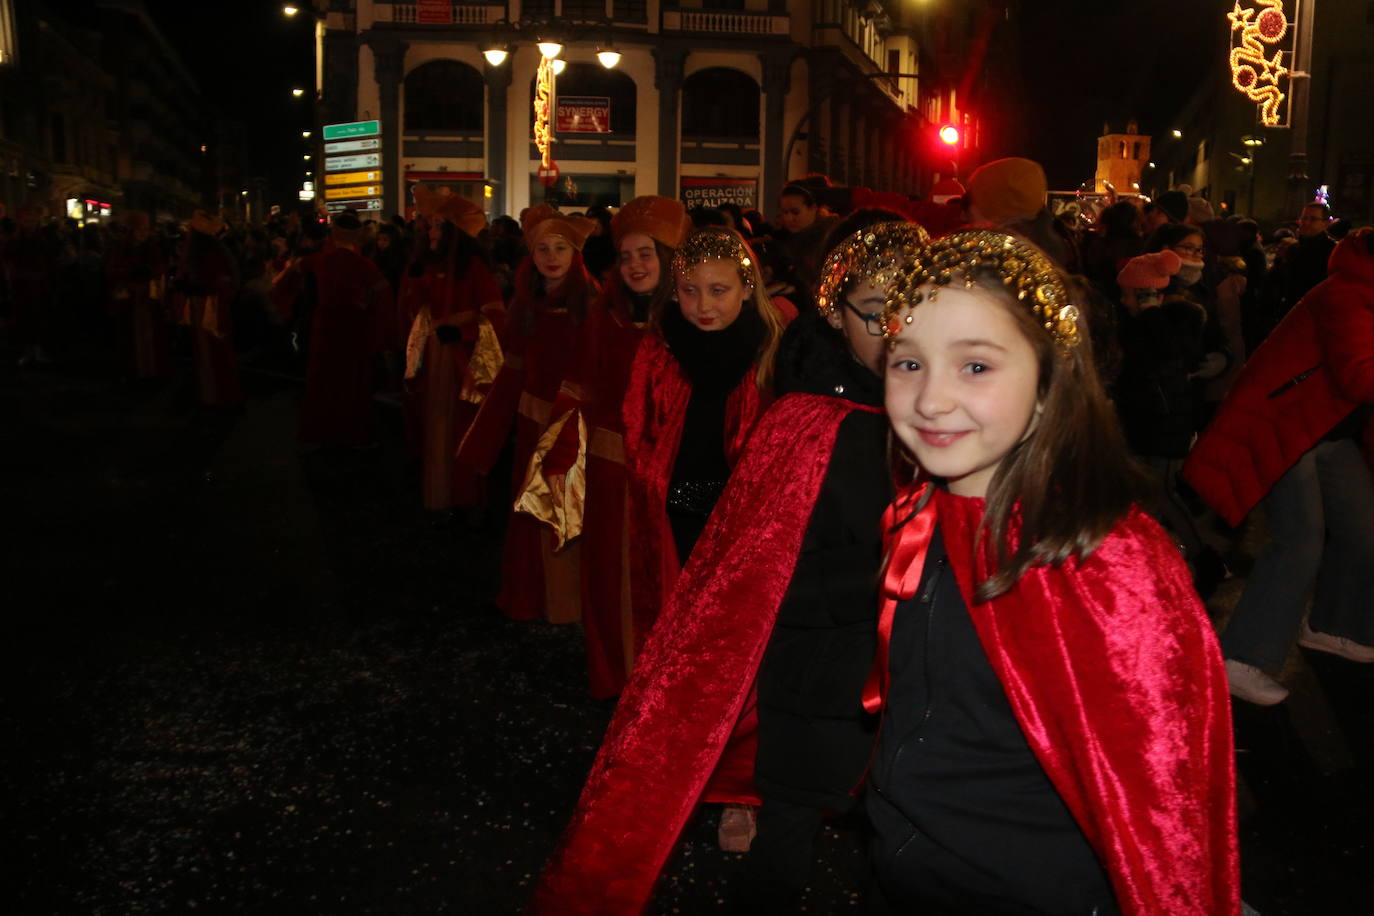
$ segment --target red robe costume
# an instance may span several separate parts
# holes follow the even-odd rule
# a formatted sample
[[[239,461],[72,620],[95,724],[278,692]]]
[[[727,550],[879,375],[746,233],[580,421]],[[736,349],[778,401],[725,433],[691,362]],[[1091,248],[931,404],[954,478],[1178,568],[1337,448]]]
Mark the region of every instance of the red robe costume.
[[[532,459],[553,416],[553,403],[583,346],[586,324],[575,319],[567,304],[572,296],[586,301],[596,294],[595,282],[585,272],[580,253],[575,253],[568,275],[552,295],[536,300],[530,287],[534,265],[528,257],[517,271],[517,290],[510,309],[503,365],[458,451],[458,462],[486,475],[495,464],[511,429],[515,425],[512,492],[518,496],[524,489]],[[555,534],[529,514],[513,510],[509,520],[503,552],[502,588],[496,603],[512,619],[547,618],[554,623],[569,623],[580,619],[579,543],[559,547]]]
[[[177,281],[182,288],[172,299],[172,311],[176,321],[190,329],[194,372],[201,403],[206,406],[239,406],[243,400],[233,334],[232,309],[237,292],[236,269],[226,249],[217,239],[191,230]]]
[[[313,281],[316,301],[311,318],[310,349],[300,417],[300,434],[302,441],[335,445],[362,445],[372,440],[374,359],[383,346],[383,320],[391,315],[392,299],[389,286],[377,266],[348,247],[332,247],[304,257],[275,280],[270,297],[282,317],[289,317],[290,308],[306,284]]]
[[[561,493],[568,504],[581,499],[581,514],[571,505],[562,512],[542,512],[541,517],[560,516],[566,521],[554,531],[560,543],[580,536],[582,618],[588,662],[590,694],[598,698],[614,697],[623,690],[634,658],[635,643],[629,588],[628,492],[622,411],[634,358],[645,331],[631,319],[630,302],[618,272],[611,271],[602,298],[590,309],[582,335],[583,345],[579,360],[566,379],[551,411],[557,439],[542,460],[540,484],[550,496]],[[584,493],[577,494],[577,473],[582,473]]]
[[[454,457],[501,365],[499,337],[505,330],[505,311],[499,285],[490,270],[474,257],[458,277],[448,261],[428,266],[419,278],[407,276],[403,281],[399,311],[403,324],[401,342],[406,353],[407,424],[421,454],[423,505],[430,510],[480,506],[486,500],[481,480]],[[436,330],[443,325],[460,329],[463,340],[444,344]]]
[[[634,549],[631,555],[631,601],[636,644],[640,646],[671,595],[679,572],[679,562],[666,508],[667,493],[692,392],[691,383],[660,333],[646,333],[635,355],[623,408],[626,459],[629,476],[629,532]],[[770,399],[757,385],[757,365],[751,365],[726,402],[724,440],[726,458],[733,469]]]
[[[952,568],[979,637],[1032,749],[1108,871],[1124,914],[1235,914],[1239,909],[1233,755],[1226,681],[1216,640],[1177,550],[1157,524],[1133,509],[1089,558],[1028,571],[1012,592],[979,605],[972,591],[994,569],[991,547],[977,538],[985,503],[937,492],[933,501]],[[761,423],[695,551],[614,715],[572,819],[542,878],[531,909],[538,914],[642,913],[658,876],[698,801],[747,799],[738,778],[751,772],[752,687],[824,476],[839,424],[855,405],[827,398],[790,395]],[[894,606],[915,592],[925,549],[910,536],[935,527],[929,524],[903,526],[890,550],[913,561],[892,567],[883,584],[885,606]],[[904,510],[914,491],[906,491],[896,504]],[[909,514],[894,507],[885,522]]]
[[[106,263],[107,284],[113,313],[124,339],[125,360],[134,378],[153,379],[166,377],[170,370],[170,355],[165,301],[167,288],[165,260],[157,243],[150,239],[141,242],[128,238],[109,252]]]

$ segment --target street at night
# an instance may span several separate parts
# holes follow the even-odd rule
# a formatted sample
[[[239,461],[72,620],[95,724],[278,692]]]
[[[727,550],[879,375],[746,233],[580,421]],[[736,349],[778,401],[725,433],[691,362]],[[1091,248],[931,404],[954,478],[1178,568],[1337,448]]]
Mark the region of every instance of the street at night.
[[[8,856],[3,912],[36,916],[162,914],[673,916],[1306,916],[1369,912],[1374,895],[1374,431],[1374,4],[1339,0],[412,0],[0,0],[0,595],[7,632],[0,716],[0,840]]]

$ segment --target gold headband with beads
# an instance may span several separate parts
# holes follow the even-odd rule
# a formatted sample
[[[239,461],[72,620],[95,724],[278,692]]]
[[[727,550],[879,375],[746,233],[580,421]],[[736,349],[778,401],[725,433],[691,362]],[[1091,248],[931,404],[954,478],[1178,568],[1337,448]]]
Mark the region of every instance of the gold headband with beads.
[[[1059,271],[1041,251],[1022,239],[1005,233],[987,230],[967,230],[951,234],[926,245],[904,267],[889,284],[884,313],[884,335],[890,344],[912,319],[911,311],[928,297],[921,289],[929,284],[928,298],[934,301],[940,288],[948,285],[960,274],[966,289],[973,287],[979,273],[985,271],[996,274],[1019,302],[1023,302],[1060,347],[1069,350],[1080,342],[1079,311],[1069,300],[1068,290]]]
[[[728,229],[708,227],[692,233],[677,250],[672,261],[672,271],[675,278],[682,278],[689,271],[708,260],[723,260],[733,262],[744,285],[751,288],[754,284],[754,265],[753,254],[742,238]]]
[[[878,287],[886,287],[894,281],[898,274],[928,240],[928,235],[919,225],[908,222],[891,221],[875,224],[856,231],[834,248],[823,264],[816,305],[823,316],[830,317],[841,307],[841,299],[852,282],[866,281]]]

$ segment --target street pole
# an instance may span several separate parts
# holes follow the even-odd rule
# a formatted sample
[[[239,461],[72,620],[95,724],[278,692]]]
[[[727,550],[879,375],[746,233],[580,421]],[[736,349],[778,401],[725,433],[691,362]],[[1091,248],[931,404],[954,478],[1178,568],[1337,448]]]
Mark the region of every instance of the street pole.
[[[1298,28],[1290,77],[1291,106],[1290,111],[1291,140],[1286,201],[1286,218],[1296,218],[1304,205],[1310,201],[1307,154],[1308,122],[1310,103],[1313,27],[1316,0],[1300,0]]]

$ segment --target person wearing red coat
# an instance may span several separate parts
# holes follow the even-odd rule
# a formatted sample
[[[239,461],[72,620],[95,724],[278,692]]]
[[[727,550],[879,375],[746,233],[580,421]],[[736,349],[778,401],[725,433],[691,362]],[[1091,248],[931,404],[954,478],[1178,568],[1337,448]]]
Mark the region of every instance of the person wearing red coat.
[[[166,284],[166,263],[157,240],[152,237],[151,219],[142,211],[130,211],[124,218],[125,234],[111,246],[106,259],[107,281],[114,314],[122,332],[127,366],[135,379],[162,379],[170,372],[170,354],[165,306]]]
[[[334,217],[329,246],[292,264],[275,279],[270,296],[283,318],[306,285],[313,287],[315,304],[310,317],[309,350],[305,389],[300,411],[300,433],[302,441],[324,445],[361,446],[373,441],[373,403],[374,359],[384,347],[384,322],[393,315],[390,285],[374,263],[358,254],[357,238],[362,226],[355,212],[346,211]]]
[[[519,498],[524,491],[532,463],[553,417],[554,402],[586,339],[588,310],[599,289],[584,267],[580,250],[590,230],[590,222],[580,217],[566,217],[549,205],[541,205],[526,211],[521,223],[530,253],[517,268],[515,295],[510,304],[503,347],[504,362],[457,452],[458,463],[485,476],[493,468],[514,424],[512,491]],[[526,620],[544,618],[556,623],[572,623],[581,618],[580,543],[563,544],[553,529],[512,504],[503,551],[502,587],[496,603],[509,618]]]
[[[419,249],[402,283],[400,309],[400,344],[405,354],[404,380],[407,397],[407,424],[422,456],[422,504],[431,511],[480,508],[486,497],[479,477],[455,460],[454,453],[470,426],[502,363],[499,335],[504,332],[504,305],[499,287],[475,240],[486,223],[480,207],[458,195],[443,195],[416,184],[417,209],[427,224],[426,244]]]
[[[519,510],[550,524],[559,545],[577,538],[581,551],[582,620],[587,654],[590,694],[600,700],[620,695],[633,663],[636,642],[629,597],[629,547],[626,516],[627,486],[622,408],[632,365],[653,304],[665,301],[672,289],[672,254],[692,227],[682,202],[649,194],[626,202],[611,222],[611,233],[618,259],[616,270],[609,271],[601,297],[589,308],[582,336],[582,353],[564,381],[551,413],[553,419],[540,440],[553,440],[547,450],[538,450],[516,505]]]
[[[200,401],[203,406],[215,408],[237,407],[244,402],[233,335],[233,305],[238,289],[238,271],[233,259],[218,237],[225,227],[222,220],[197,209],[189,222],[176,277],[176,292],[173,298],[173,313],[178,323],[189,328],[192,346],[193,367]]]
[[[1374,230],[1364,229],[1344,239],[1331,254],[1329,275],[1301,300],[1249,359],[1211,424],[1203,431],[1182,471],[1185,479],[1229,524],[1238,525],[1261,501],[1266,505],[1271,534],[1221,640],[1234,696],[1269,706],[1285,699],[1288,691],[1265,672],[1281,670],[1296,633],[1299,644],[1361,662],[1374,662],[1374,615],[1369,597],[1374,591],[1374,481],[1357,445],[1374,407]],[[1306,599],[1316,585],[1309,623],[1301,623]]]

